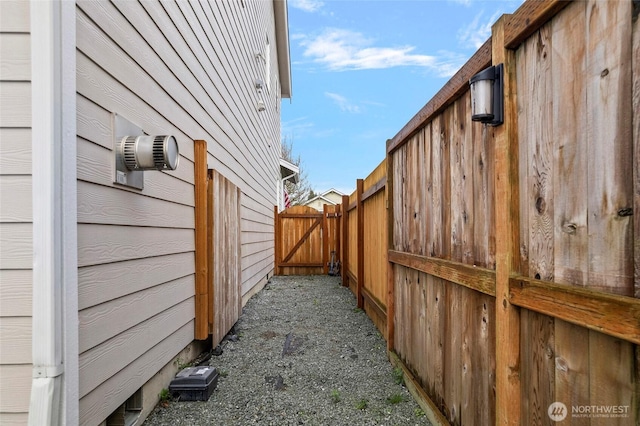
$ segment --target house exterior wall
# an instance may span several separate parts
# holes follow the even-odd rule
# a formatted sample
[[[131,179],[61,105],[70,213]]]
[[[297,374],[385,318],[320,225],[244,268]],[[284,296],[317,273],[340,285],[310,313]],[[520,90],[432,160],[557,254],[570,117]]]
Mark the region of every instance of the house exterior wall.
[[[99,424],[194,339],[194,219],[193,140],[202,139],[208,141],[209,164],[241,189],[242,267],[242,294],[246,294],[266,279],[273,267],[273,208],[279,169],[279,88],[273,9],[273,3],[255,0],[240,2],[77,2],[78,251],[79,305],[80,423]],[[181,157],[178,169],[170,172],[146,172],[143,191],[114,184],[114,114],[118,114],[151,134],[173,134],[179,142]],[[255,79],[263,80],[262,94],[257,91]],[[261,98],[267,110],[259,112],[256,105]]]
[[[17,424],[26,423],[28,414],[32,372],[31,336],[32,322],[32,250],[31,131],[31,73],[30,50],[30,10],[28,1],[0,1],[0,349],[0,424]]]
[[[237,2],[116,2],[80,0],[76,6],[77,197],[79,384],[79,424],[98,425],[194,341],[194,216],[193,139],[208,141],[209,164],[241,189],[241,217],[242,295],[248,297],[259,288],[273,271],[273,206],[276,202],[280,151],[280,87],[273,2],[254,0]],[[32,275],[31,82],[29,0],[4,0],[0,2],[0,343],[0,424],[27,424],[32,373]],[[176,171],[146,172],[142,191],[115,184],[115,113],[151,134],[172,134],[178,140],[181,157]],[[258,100],[264,101],[265,111],[257,111]],[[260,92],[256,88],[256,78],[263,82]]]

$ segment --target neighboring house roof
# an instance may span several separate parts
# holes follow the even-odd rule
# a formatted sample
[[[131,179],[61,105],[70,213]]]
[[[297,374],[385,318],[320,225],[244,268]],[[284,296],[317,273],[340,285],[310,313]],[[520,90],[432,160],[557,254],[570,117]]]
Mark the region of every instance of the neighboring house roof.
[[[289,42],[287,4],[287,0],[273,0],[274,10],[278,64],[281,89],[281,97],[290,99],[292,95],[292,89]]]
[[[311,199],[308,200],[303,204],[308,205],[318,200],[322,201],[327,204],[335,205],[338,204],[334,201],[326,197],[331,193],[334,193],[340,196],[346,195],[333,188],[330,189],[322,193]]]

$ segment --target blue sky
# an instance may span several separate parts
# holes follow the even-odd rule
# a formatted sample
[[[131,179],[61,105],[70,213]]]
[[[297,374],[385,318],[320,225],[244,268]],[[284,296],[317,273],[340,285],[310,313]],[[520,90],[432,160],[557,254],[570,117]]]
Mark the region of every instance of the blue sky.
[[[301,156],[302,166],[313,189],[319,193],[332,187],[348,194],[354,190],[356,178],[365,178],[384,158],[386,140],[394,136],[435,94],[490,36],[492,24],[504,13],[512,13],[521,5],[522,0],[483,1],[461,0],[288,0],[290,46],[293,89],[292,101],[285,99],[282,103],[282,137],[293,142],[294,154]]]

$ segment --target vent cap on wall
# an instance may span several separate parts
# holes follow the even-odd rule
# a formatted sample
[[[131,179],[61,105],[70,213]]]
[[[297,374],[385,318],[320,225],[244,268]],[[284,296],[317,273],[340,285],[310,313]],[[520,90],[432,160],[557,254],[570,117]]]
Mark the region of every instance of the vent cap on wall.
[[[176,170],[179,160],[179,151],[177,142],[175,137],[168,135],[154,136],[142,135],[140,136],[126,136],[121,139],[120,152],[126,168],[133,171],[152,170]]]

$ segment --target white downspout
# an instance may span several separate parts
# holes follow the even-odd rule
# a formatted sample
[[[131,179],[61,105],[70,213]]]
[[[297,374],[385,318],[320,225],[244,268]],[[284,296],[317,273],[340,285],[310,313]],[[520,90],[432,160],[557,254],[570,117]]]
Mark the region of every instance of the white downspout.
[[[75,1],[31,0],[31,18],[32,110],[32,183],[33,217],[33,306],[32,349],[33,375],[28,425],[78,425],[78,364],[77,283],[77,227],[76,176]]]

